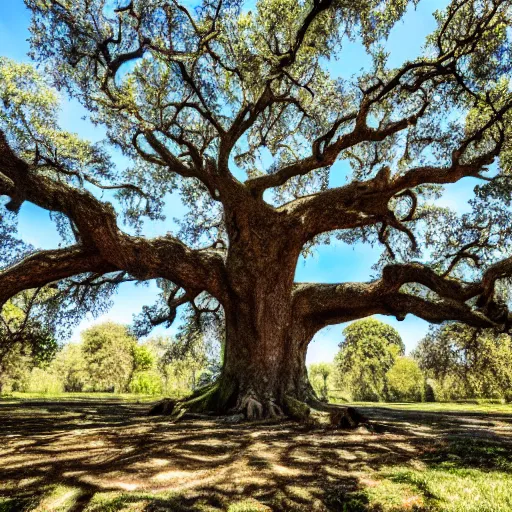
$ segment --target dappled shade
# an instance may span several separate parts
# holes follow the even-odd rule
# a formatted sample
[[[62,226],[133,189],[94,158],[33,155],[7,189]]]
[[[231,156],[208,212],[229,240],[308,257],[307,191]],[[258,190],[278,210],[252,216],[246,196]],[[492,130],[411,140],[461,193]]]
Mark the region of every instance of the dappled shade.
[[[137,503],[137,510],[199,511],[208,504],[212,511],[237,510],[236,503],[244,503],[250,511],[340,511],[348,503],[362,511],[384,498],[376,493],[379,489],[399,496],[397,505],[406,511],[413,502],[419,507],[442,506],[447,495],[435,495],[434,488],[420,486],[422,471],[463,468],[468,471],[496,472],[495,489],[512,484],[512,413],[422,412],[373,407],[365,408],[365,414],[389,429],[384,433],[372,433],[363,428],[349,433],[326,427],[318,428],[292,423],[231,425],[221,421],[199,421],[170,424],[166,419],[146,417],[144,405],[119,401],[85,400],[0,401],[0,434],[3,440],[0,450],[0,504],[5,511],[50,510],[53,502],[62,504],[66,512],[82,510],[99,511],[112,507],[121,511]]]

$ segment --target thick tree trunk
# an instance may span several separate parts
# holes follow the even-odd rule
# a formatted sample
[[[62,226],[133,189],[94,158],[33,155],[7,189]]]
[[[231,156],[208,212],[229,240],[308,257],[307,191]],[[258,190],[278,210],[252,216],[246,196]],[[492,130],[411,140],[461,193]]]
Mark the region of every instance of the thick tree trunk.
[[[308,343],[311,337],[306,331],[292,323],[292,313],[291,290],[276,278],[262,275],[259,280],[255,280],[250,288],[244,286],[244,294],[235,293],[225,308],[226,332],[223,367],[220,377],[215,385],[194,395],[176,410],[173,404],[159,404],[153,413],[179,414],[183,411],[199,413],[230,414],[242,414],[248,419],[272,418],[282,416],[303,417],[310,411],[304,403],[315,397],[308,380],[305,361]]]
[[[232,410],[243,413],[249,418],[272,417],[289,413],[288,403],[290,398],[302,401],[307,399],[309,390],[305,362],[307,345],[295,338],[290,321],[289,305],[276,302],[270,293],[260,304],[254,306],[244,302],[226,311],[226,336],[225,357],[223,371],[219,382],[220,408],[226,411]]]
[[[252,198],[248,197],[246,210],[226,214],[230,244],[225,266],[226,291],[222,300],[225,316],[225,347],[222,373],[216,385],[195,395],[176,408],[171,404],[172,413],[178,415],[185,411],[198,413],[211,412],[218,414],[242,414],[249,419],[271,418],[283,415],[296,416],[306,415],[309,410],[304,403],[315,397],[308,380],[305,361],[308,344],[314,332],[294,321],[293,300],[294,275],[302,244],[301,231],[295,224],[283,222],[282,217],[273,210],[265,208],[262,201],[257,204],[257,208],[251,209]]]
[[[305,363],[307,344],[303,335],[293,322],[292,299],[295,271],[302,244],[299,230],[293,225],[283,225],[273,211],[257,215],[255,210],[247,217],[239,216],[228,225],[231,243],[226,263],[227,277],[229,284],[229,295],[223,304],[226,318],[224,365],[214,402],[215,408],[220,412],[234,411],[242,412],[249,418],[272,417],[288,413],[288,398],[305,401],[309,389]]]

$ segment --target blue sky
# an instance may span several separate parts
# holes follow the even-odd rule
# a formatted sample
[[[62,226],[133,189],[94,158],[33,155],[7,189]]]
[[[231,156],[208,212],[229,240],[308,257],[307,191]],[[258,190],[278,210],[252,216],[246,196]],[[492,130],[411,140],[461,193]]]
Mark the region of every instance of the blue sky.
[[[296,281],[323,282],[367,281],[372,273],[371,267],[379,257],[380,249],[362,245],[350,246],[337,242],[319,248],[313,257],[299,261],[296,273]],[[390,54],[390,64],[396,66],[408,59],[412,59],[420,53],[426,36],[436,26],[431,12],[446,5],[448,0],[422,0],[416,9],[411,8],[402,21],[394,28],[386,45],[386,49]],[[22,0],[3,0],[0,22],[0,55],[21,61],[27,61],[29,15]],[[134,288],[132,284],[121,285],[114,299],[114,305],[108,313],[96,319],[88,317],[74,330],[73,339],[78,338],[80,331],[90,325],[107,319],[130,324],[133,314],[138,313],[143,305],[152,303],[157,292],[156,286]],[[19,217],[19,229],[25,240],[40,248],[56,248],[60,240],[47,213],[32,205],[24,204]],[[88,113],[75,102],[64,98],[60,119],[63,129],[78,133],[84,138],[96,141],[102,138],[104,132],[82,118]],[[328,67],[333,74],[348,77],[357,73],[370,62],[361,45],[349,42],[336,60],[329,61]],[[329,361],[335,356],[344,324],[327,328],[317,334],[308,351],[308,362]],[[380,318],[398,329],[409,352],[427,332],[428,324],[422,320],[409,315],[402,323],[389,316]],[[441,201],[443,205],[461,211],[465,209],[474,184],[470,180],[450,187]],[[167,218],[179,217],[185,211],[178,198],[171,198],[167,210]],[[169,227],[163,223],[152,223],[143,233],[149,236],[167,231]],[[343,184],[345,175],[339,163],[337,171],[332,173],[331,184],[335,186]],[[127,164],[119,157],[116,164],[122,166]]]

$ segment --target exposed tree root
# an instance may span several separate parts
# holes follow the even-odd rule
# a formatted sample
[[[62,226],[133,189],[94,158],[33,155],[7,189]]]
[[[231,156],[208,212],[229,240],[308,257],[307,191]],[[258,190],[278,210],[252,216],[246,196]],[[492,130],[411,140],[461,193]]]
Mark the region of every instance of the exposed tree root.
[[[284,402],[287,415],[291,418],[297,421],[307,421],[310,416],[311,410],[308,404],[295,398],[290,396],[286,396]]]
[[[334,404],[330,404],[319,400],[313,396],[308,399],[309,405],[314,409],[323,412],[327,412],[329,415],[329,422],[332,427],[343,429],[354,429],[362,425],[364,425],[371,429],[370,422],[365,416],[356,409],[352,407],[342,406]]]
[[[227,406],[232,394],[223,390],[216,384],[201,389],[185,399],[176,400],[170,399],[161,400],[152,407],[148,413],[150,415],[169,415],[172,422],[187,418],[193,419],[217,416],[222,416],[224,422],[237,423],[241,421],[274,421],[289,418],[302,422],[310,421],[311,415],[311,409],[329,414],[329,423],[332,427],[342,429],[354,429],[364,424],[371,430],[375,430],[368,419],[355,408],[326,403],[321,401],[312,393],[308,394],[308,401],[302,401],[289,395],[285,396],[281,407],[272,399],[268,398],[262,399],[255,392],[251,390],[240,396],[232,407]]]
[[[152,406],[150,410],[148,411],[148,415],[171,415],[174,410],[177,401],[170,399],[163,399]]]
[[[244,414],[247,420],[252,421],[266,419],[278,419],[285,416],[281,408],[272,398],[260,399],[253,391],[249,391],[239,400],[235,409],[236,412]]]
[[[168,415],[175,421],[181,418],[184,414],[189,413],[204,414],[214,409],[208,407],[218,392],[218,385],[214,384],[199,389],[186,398],[182,399],[174,399],[166,398],[154,404],[148,412],[148,415]]]
[[[248,394],[244,397],[243,397],[237,409],[245,413],[245,415],[248,420],[261,419],[263,416],[263,407],[262,403],[258,400],[252,394]]]

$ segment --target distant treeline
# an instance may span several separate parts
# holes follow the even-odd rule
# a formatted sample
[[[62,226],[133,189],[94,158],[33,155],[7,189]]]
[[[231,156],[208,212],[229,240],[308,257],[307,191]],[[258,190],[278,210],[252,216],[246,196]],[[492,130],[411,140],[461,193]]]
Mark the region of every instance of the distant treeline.
[[[199,385],[209,382],[218,370],[213,362],[216,358],[211,353],[201,336],[175,338],[158,337],[139,343],[126,326],[109,322],[89,328],[83,332],[79,343],[70,343],[63,346],[52,345],[52,354],[46,354],[45,358],[36,357],[29,344],[19,343],[0,361],[0,392],[14,391],[44,393],[75,392],[100,392],[131,393],[157,395],[180,395],[185,394]]]
[[[340,349],[333,363],[321,363],[310,365],[309,374],[313,386],[318,394],[326,399],[348,401],[443,401],[488,399],[512,401],[512,337],[490,330],[475,329],[458,323],[449,323],[439,327],[432,327],[426,337],[422,339],[410,357],[405,356],[404,346],[399,334],[394,328],[373,318],[353,322],[344,330]]]
[[[442,401],[488,399],[512,401],[512,337],[490,330],[474,329],[455,322],[432,328],[410,356],[405,356],[404,344],[398,332],[392,327],[373,318],[353,322],[343,330],[343,337],[333,363],[317,363],[309,366],[309,378],[317,394],[325,400],[344,401]],[[45,393],[74,392],[107,392],[158,395],[183,395],[215,379],[220,369],[221,354],[197,332],[186,333],[174,338],[157,336],[140,343],[125,325],[108,322],[84,330],[79,343],[70,343],[60,347],[53,339],[39,336],[37,344],[20,341],[0,356],[0,393],[15,391]]]

